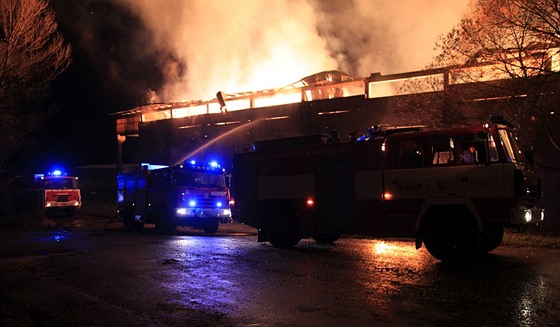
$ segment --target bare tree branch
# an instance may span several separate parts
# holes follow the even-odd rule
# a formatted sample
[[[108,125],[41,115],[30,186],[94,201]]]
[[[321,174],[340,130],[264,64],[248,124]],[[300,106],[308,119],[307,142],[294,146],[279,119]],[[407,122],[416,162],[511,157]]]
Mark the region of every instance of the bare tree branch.
[[[53,13],[49,8],[47,0],[1,0],[0,5],[0,166],[4,163],[5,159],[21,144],[25,136],[43,120],[39,117],[50,114],[51,108],[41,110],[37,103],[48,94],[51,82],[68,68],[71,62],[71,46],[65,43],[63,38],[57,30],[58,26]]]
[[[551,126],[558,126],[560,119],[557,108],[558,104],[558,92],[553,89],[560,83],[560,11],[558,1],[554,0],[477,0],[472,8],[472,12],[436,44],[439,54],[430,68],[447,67],[460,67],[451,78],[453,82],[472,83],[473,87],[494,88],[495,93],[523,97],[512,103],[508,110],[509,118],[513,120],[526,131],[547,131],[553,145],[560,144],[558,136],[553,134]],[[447,94],[437,99],[435,108],[431,114],[436,120],[445,118],[462,97],[451,94]],[[453,114],[448,122],[456,123],[467,118],[463,107],[463,117],[458,113]],[[423,94],[423,100],[416,100],[417,103],[425,102],[429,94]],[[508,80],[515,83],[501,82]]]

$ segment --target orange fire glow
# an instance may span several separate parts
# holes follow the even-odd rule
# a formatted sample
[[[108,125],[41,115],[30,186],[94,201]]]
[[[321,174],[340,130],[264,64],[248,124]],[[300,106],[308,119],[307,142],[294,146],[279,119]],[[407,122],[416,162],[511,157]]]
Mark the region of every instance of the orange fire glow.
[[[183,101],[187,99],[209,99],[219,90],[229,94],[250,90],[275,89],[294,82],[299,78],[322,71],[337,69],[355,76],[366,76],[373,71],[389,72],[415,70],[425,66],[433,56],[433,44],[437,35],[447,32],[450,27],[458,21],[470,0],[458,0],[451,3],[423,0],[411,2],[404,6],[398,3],[370,1],[357,1],[352,5],[335,7],[334,2],[322,1],[206,1],[200,0],[167,2],[124,0],[133,15],[137,15],[151,34],[150,52],[169,53],[173,55],[160,58],[160,69],[166,81],[162,88],[147,91],[147,98],[154,102]],[[394,22],[399,20],[411,20],[410,25],[419,27],[412,30]],[[420,9],[424,15],[417,15]]]
[[[406,244],[398,242],[392,242],[378,241],[373,244],[373,250],[376,255],[380,255],[403,256],[411,256],[416,255],[417,251],[412,244]]]

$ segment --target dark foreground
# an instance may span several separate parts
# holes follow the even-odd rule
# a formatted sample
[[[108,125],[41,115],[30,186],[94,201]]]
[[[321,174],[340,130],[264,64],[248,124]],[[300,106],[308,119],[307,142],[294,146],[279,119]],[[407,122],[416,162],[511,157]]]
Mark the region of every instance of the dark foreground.
[[[506,245],[481,258],[456,265],[443,264],[434,259],[423,249],[415,250],[412,241],[358,239],[345,237],[331,247],[305,240],[291,250],[278,249],[266,244],[257,244],[254,229],[238,224],[223,224],[217,234],[209,236],[190,229],[180,229],[172,235],[158,235],[149,228],[139,232],[124,231],[116,221],[104,227],[108,219],[81,217],[63,228],[55,226],[39,231],[3,232],[0,250],[0,291],[2,326],[332,326],[556,326],[560,320],[560,250],[554,242],[543,247],[506,239]]]

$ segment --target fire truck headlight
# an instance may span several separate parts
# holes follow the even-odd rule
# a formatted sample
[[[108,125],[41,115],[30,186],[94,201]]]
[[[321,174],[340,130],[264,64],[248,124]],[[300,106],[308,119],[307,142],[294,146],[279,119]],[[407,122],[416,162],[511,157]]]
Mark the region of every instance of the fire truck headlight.
[[[544,219],[545,214],[544,210],[542,210],[540,216],[541,221],[545,220]]]
[[[224,209],[222,213],[222,215],[227,217],[231,217],[231,210],[229,209]]]
[[[195,216],[195,212],[197,209],[188,208],[182,207],[178,207],[180,208],[176,208],[176,216],[181,217],[190,217]]]
[[[48,202],[46,203],[46,207],[50,207],[52,204]]]
[[[530,210],[526,210],[524,216],[524,217],[526,221],[526,222],[530,222],[532,219],[532,212]]]

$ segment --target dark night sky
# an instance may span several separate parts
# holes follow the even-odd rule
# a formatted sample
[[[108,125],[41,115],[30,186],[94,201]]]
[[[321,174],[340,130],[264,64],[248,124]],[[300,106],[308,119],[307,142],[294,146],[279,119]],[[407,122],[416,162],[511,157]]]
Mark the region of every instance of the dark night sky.
[[[15,158],[17,170],[42,170],[55,163],[71,167],[88,164],[111,163],[116,162],[116,153],[115,118],[110,114],[142,104],[145,91],[148,87],[159,84],[159,74],[150,56],[131,56],[131,52],[139,50],[128,46],[128,42],[134,41],[136,45],[140,37],[149,38],[142,25],[113,2],[97,0],[82,1],[64,0],[51,0],[50,3],[64,39],[73,46],[72,63],[68,70],[54,81],[52,101],[60,108],[53,117],[39,130],[32,135],[26,144],[25,149]]]

